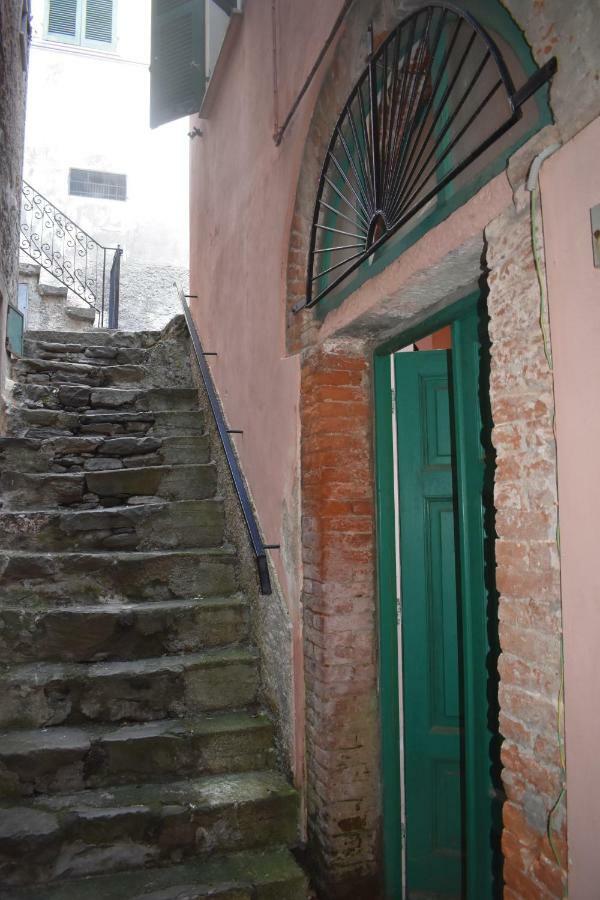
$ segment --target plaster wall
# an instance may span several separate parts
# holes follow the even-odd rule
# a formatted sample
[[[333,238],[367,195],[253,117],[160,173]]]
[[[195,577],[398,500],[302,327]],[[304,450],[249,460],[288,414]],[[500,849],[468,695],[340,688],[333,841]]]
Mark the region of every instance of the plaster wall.
[[[165,296],[164,284],[182,276],[186,280],[189,257],[188,205],[189,145],[186,120],[178,120],[152,132],[149,117],[150,0],[127,0],[117,3],[116,46],[110,51],[97,50],[44,39],[45,0],[32,0],[34,36],[31,55],[24,172],[26,179],[104,246],[123,246],[123,289],[121,295],[121,316],[125,327],[160,327],[178,310],[175,290]],[[69,168],[80,168],[127,175],[127,201],[72,196],[68,193]]]
[[[597,164],[600,139],[600,118],[596,120],[546,162],[542,172],[542,193],[555,385],[560,523],[567,760],[567,792],[570,866],[569,895],[574,900],[585,900],[597,894],[600,872],[596,838],[600,830],[600,763],[597,752],[600,741],[600,721],[595,713],[598,691],[597,637],[600,632],[600,574],[597,563],[597,510],[600,504],[598,386],[600,382],[600,270],[593,266],[590,208],[600,202],[600,175]]]

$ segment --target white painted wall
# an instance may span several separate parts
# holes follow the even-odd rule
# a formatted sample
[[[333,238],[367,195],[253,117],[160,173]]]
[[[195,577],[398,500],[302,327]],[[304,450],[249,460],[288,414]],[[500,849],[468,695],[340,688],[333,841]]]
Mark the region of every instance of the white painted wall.
[[[188,219],[188,167],[189,145],[187,117],[151,132],[149,123],[150,0],[116,0],[116,47],[107,52],[44,39],[47,0],[32,0],[34,38],[31,51],[25,149],[24,178],[103,244],[124,246],[125,287],[131,292],[127,271],[136,272],[147,263],[155,269],[165,267],[167,282],[171,266],[175,277],[187,272],[189,256]],[[69,168],[91,169],[127,175],[127,201],[120,201],[70,196],[68,192]],[[157,325],[170,316],[173,299],[164,297],[164,277],[160,286],[150,292]],[[144,307],[144,326],[148,326],[148,305],[143,296],[130,298],[131,313]],[[121,308],[127,318],[128,297],[122,293]],[[135,322],[127,321],[127,327],[135,327]]]

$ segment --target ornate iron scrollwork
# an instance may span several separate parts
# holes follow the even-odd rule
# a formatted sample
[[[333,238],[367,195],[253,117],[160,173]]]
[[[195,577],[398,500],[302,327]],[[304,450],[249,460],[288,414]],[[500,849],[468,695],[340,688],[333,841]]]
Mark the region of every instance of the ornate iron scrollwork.
[[[123,252],[118,248],[108,248],[101,245],[27,182],[23,180],[21,205],[20,238],[20,249],[88,305],[98,311],[101,325],[104,317],[105,296],[109,283],[107,259],[114,269],[114,259]]]
[[[305,301],[294,306],[294,311],[313,305],[333,290],[407,223],[427,209],[436,196],[521,118],[521,105],[555,72],[557,63],[554,57],[517,92],[502,55],[489,34],[467,13],[448,4],[432,3],[407,17],[371,56],[368,64],[346,102],[329,143],[320,178],[311,229]]]

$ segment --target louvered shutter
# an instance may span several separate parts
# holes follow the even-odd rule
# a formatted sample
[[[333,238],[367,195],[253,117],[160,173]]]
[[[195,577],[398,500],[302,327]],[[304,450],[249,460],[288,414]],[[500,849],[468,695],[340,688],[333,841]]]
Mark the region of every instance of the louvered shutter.
[[[152,0],[151,75],[151,97],[150,124],[152,128],[181,117],[195,113],[199,110],[206,85],[205,72],[204,0]]]
[[[86,42],[90,41],[108,44],[112,44],[113,40],[113,0],[87,0],[86,5],[84,38]]]
[[[69,37],[76,39],[77,35],[78,17],[78,0],[50,0],[48,15],[48,37],[56,36]]]

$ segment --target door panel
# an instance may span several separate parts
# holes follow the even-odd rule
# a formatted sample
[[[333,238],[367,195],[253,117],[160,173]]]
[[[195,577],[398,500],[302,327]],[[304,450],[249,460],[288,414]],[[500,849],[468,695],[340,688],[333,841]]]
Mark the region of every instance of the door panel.
[[[461,633],[457,585],[455,503],[450,402],[448,385],[449,355],[448,351],[421,351],[394,355],[396,388],[401,566],[403,653],[406,841],[406,878],[409,896],[428,895],[453,898],[462,894],[463,836],[461,735],[463,723],[460,669]]]

